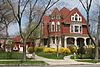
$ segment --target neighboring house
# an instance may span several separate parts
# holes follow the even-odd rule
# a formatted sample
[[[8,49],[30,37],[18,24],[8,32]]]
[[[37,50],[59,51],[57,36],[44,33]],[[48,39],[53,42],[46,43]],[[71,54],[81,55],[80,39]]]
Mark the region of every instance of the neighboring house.
[[[76,46],[80,47],[82,44],[86,46],[91,45],[91,42],[87,32],[86,24],[87,22],[85,18],[84,17],[77,8],[75,8],[71,10],[68,9],[64,7],[65,8],[63,8],[60,10],[57,9],[59,8],[55,8],[52,13],[48,16],[44,16],[43,19],[43,27],[44,27],[43,31],[44,45],[48,45],[47,44],[51,47],[54,48],[58,47],[55,45],[58,45],[60,47],[67,47],[72,45],[76,45]]]
[[[11,39],[12,43],[13,41],[12,48],[13,46],[12,50],[15,51],[19,52],[23,52],[23,45],[21,37],[17,36]],[[32,42],[34,41],[31,40],[27,40],[26,49],[31,46],[32,46]],[[26,52],[27,52],[27,51],[26,50]]]

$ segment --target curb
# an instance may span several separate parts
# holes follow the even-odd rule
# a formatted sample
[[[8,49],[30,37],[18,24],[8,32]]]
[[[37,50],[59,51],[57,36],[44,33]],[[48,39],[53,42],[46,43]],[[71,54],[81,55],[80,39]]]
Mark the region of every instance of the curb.
[[[0,64],[0,67],[3,66],[45,66],[50,64]]]

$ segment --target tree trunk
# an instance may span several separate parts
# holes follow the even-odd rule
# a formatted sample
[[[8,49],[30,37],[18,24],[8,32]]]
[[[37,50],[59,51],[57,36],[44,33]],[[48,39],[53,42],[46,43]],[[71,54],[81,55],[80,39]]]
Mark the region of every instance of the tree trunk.
[[[27,40],[23,39],[23,61],[26,61],[26,41]]]
[[[8,25],[5,24],[5,36],[4,45],[3,45],[5,52],[6,50],[5,49],[7,48],[5,47],[7,43],[8,35],[9,37],[8,30]]]

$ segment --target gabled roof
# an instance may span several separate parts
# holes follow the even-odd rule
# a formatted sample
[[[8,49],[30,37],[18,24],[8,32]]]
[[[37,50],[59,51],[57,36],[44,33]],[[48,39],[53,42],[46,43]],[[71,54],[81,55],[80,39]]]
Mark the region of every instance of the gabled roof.
[[[62,20],[64,21],[62,22],[71,21],[71,16],[75,14],[76,13],[80,14],[78,15],[82,17],[82,22],[86,22],[86,20],[77,8],[75,8],[71,10],[66,18],[67,19]]]
[[[18,41],[16,42],[21,41],[21,37],[17,36],[16,37],[11,39],[14,41]]]
[[[60,10],[60,13],[64,19],[66,16],[68,16],[68,15],[70,11],[70,10],[64,7]]]
[[[52,13],[51,15],[56,14],[60,14],[58,8],[55,8]]]

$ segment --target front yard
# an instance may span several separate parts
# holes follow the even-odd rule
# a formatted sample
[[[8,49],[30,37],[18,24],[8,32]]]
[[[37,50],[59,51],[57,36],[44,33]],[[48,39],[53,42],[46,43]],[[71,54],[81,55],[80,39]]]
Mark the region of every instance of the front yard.
[[[22,53],[12,52],[0,52],[0,59],[22,59],[23,58]]]

